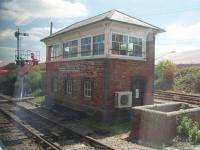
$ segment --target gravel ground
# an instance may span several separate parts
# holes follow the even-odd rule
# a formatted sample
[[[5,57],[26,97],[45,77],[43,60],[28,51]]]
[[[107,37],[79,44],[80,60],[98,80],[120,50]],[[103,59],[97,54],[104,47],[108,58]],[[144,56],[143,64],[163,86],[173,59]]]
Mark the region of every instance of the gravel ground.
[[[114,136],[110,136],[112,137],[107,137],[100,139],[98,139],[99,141],[112,147],[117,150],[133,150],[131,149],[138,150],[153,150],[150,148],[146,147],[130,142],[126,141]],[[65,122],[61,122],[67,127],[70,128],[75,131],[78,132],[83,135],[91,134],[92,132],[92,130],[86,127],[81,126],[77,121],[75,122],[72,121],[71,123],[66,120],[66,124]],[[55,121],[60,119],[59,117],[55,116],[55,114],[48,113],[47,110],[44,110],[40,109],[40,111],[38,111],[38,107],[37,110],[35,106],[30,106],[32,105],[25,102],[19,102],[18,104],[24,107],[34,110],[35,112],[40,112],[40,114],[43,114],[47,116]]]
[[[130,142],[120,139],[116,137],[109,137],[101,139],[98,140],[108,145],[111,145],[114,149],[119,150],[153,150],[152,148],[146,147]]]
[[[36,107],[32,105],[25,102],[19,102],[18,104],[29,109],[31,109],[34,111],[54,120],[56,120],[63,123],[66,127],[71,128],[71,129],[84,135],[91,134],[93,131],[90,129],[84,126],[84,128],[80,123],[79,125],[79,121],[74,121],[68,120],[63,116],[50,112],[46,111],[48,110],[43,110],[42,108]],[[95,138],[99,140],[101,142],[112,147],[117,150],[154,150],[151,148],[143,146],[130,142],[124,140],[119,137],[121,136],[113,136],[103,137],[97,138],[99,137],[95,135]],[[70,140],[66,141],[59,142],[59,144],[63,144],[64,147],[63,148],[67,150],[73,150],[71,149],[82,150],[91,150],[95,149],[83,143],[80,143],[72,141],[69,144]],[[180,146],[174,147],[163,148],[163,150],[175,150],[179,149],[180,150],[200,150],[200,146],[192,147],[190,146],[192,145],[183,145],[186,143],[182,143]],[[19,146],[20,150],[23,149],[23,145],[21,149]],[[0,132],[2,127],[0,125]],[[0,135],[0,140],[1,138],[1,133]],[[31,143],[30,145],[33,143],[29,142]],[[34,144],[33,148],[35,146]],[[27,148],[30,149],[30,147]]]

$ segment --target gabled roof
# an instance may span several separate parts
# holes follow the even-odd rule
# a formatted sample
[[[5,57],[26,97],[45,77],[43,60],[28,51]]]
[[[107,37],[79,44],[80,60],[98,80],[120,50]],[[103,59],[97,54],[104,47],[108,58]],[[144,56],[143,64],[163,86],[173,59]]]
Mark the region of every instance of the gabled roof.
[[[101,14],[84,20],[79,22],[77,22],[71,25],[60,30],[49,36],[48,36],[41,40],[41,41],[45,41],[44,40],[55,36],[72,30],[77,29],[81,27],[107,19],[108,20],[119,22],[130,24],[147,28],[153,29],[159,32],[164,32],[164,30],[160,28],[143,21],[128,15],[121,12],[117,10],[112,10]]]

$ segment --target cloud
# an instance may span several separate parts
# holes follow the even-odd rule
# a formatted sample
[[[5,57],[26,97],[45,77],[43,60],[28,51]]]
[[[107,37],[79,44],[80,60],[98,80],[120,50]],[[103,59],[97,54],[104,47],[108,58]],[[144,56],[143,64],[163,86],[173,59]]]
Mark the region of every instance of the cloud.
[[[14,34],[15,30],[8,28],[7,29],[1,30],[0,31],[0,40],[5,39],[13,39],[14,38]]]
[[[168,39],[179,40],[196,40],[200,41],[200,22],[197,22],[197,23],[185,26],[181,24],[177,24],[167,25],[166,28],[166,36]]]
[[[0,59],[1,63],[0,66],[4,65],[11,62],[14,62],[15,54],[15,49],[14,48],[6,47],[0,47]]]
[[[29,40],[32,41],[41,41],[39,40],[49,35],[50,29],[49,27],[34,27],[36,28],[32,28],[24,31],[19,31],[23,33],[24,33],[24,32],[29,34],[29,36],[25,38],[22,37],[24,36],[19,36],[23,39]],[[8,29],[0,30],[0,40],[16,39],[15,38],[14,33],[18,30],[15,30],[10,28],[6,28]],[[53,32],[55,32],[59,30],[61,28],[53,28]]]
[[[26,50],[40,51],[41,61],[44,62],[45,60],[46,53],[45,50],[46,50],[44,45],[40,40],[45,37],[49,35],[50,29],[49,27],[34,27],[36,28],[27,29],[29,30],[19,31],[22,32],[29,33],[29,36],[27,37],[20,36],[20,45],[21,49]],[[17,31],[10,28],[6,28],[8,29],[0,30],[0,44],[4,42],[5,40],[11,43],[6,45],[7,47],[4,46],[0,47],[0,60],[2,60],[5,62],[7,62],[14,61],[15,49],[17,48],[11,48],[9,47],[13,41],[13,39],[16,40],[15,36],[14,38],[14,32]],[[53,28],[53,32],[55,32],[59,30],[61,28]]]
[[[24,24],[26,24],[37,18],[65,18],[78,17],[87,15],[87,11],[88,11],[85,5],[80,2],[74,1],[74,2],[62,0],[16,0],[12,0],[10,1],[4,1],[2,4],[0,12],[1,16],[0,19],[3,20],[14,20],[17,25]]]
[[[26,31],[28,34],[29,32],[29,38],[26,39],[28,40],[39,41],[43,38],[49,35],[50,33],[50,28],[48,27],[38,27],[36,28],[31,28],[31,29]],[[53,28],[52,31],[53,29],[53,33],[59,30],[61,28]]]
[[[162,34],[158,35],[156,43],[156,56],[159,56],[170,52],[171,51],[181,52],[182,51],[188,51],[198,49],[200,48],[200,22],[195,22],[197,23],[185,25],[181,24],[176,24],[166,25],[166,32]]]

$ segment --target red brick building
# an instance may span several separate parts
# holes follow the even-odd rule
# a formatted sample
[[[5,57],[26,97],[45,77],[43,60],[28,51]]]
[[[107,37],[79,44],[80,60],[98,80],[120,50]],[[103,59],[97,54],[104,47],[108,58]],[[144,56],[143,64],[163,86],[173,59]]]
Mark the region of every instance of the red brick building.
[[[163,30],[157,27],[115,10],[110,11],[71,25],[41,40],[46,44],[47,59],[46,60],[46,97],[52,100],[56,103],[62,104],[75,109],[84,110],[91,112],[112,113],[118,110],[130,108],[131,106],[151,104],[153,103],[153,83],[154,61],[155,37],[157,33],[163,32]]]

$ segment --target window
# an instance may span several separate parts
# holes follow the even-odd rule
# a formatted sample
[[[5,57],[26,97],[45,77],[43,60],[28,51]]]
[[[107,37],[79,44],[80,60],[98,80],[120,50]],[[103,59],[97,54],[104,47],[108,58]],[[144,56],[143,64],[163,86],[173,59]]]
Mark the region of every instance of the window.
[[[81,56],[90,56],[91,54],[91,37],[86,37],[88,38],[82,38],[81,41]]]
[[[90,100],[91,100],[92,92],[92,81],[90,80],[84,80],[83,85],[83,90],[84,94],[83,92],[85,98],[89,99]]]
[[[136,37],[130,36],[119,34],[113,33],[112,36],[112,51],[114,51],[114,54],[123,55],[132,56],[136,56],[141,57],[142,55],[142,38],[138,38]]]
[[[61,55],[59,44],[51,46],[50,47],[50,52],[51,56],[50,54],[50,60],[53,60],[57,58]]]
[[[128,36],[114,33],[112,35],[112,49],[119,50],[128,50]]]
[[[66,58],[77,57],[78,51],[78,40],[74,40],[74,41],[67,42],[63,44],[64,53],[64,57]]]
[[[102,34],[100,35],[94,36],[93,39],[93,55],[100,55],[104,54],[104,34]]]
[[[58,91],[58,79],[57,78],[53,78],[52,81],[52,90],[54,93]]]
[[[65,91],[65,94],[70,95],[72,94],[73,82],[73,80],[71,79],[66,79],[65,82],[65,89],[64,87]]]
[[[141,38],[131,37],[130,35],[129,40],[129,56],[140,56],[141,58],[142,54],[142,39]]]

